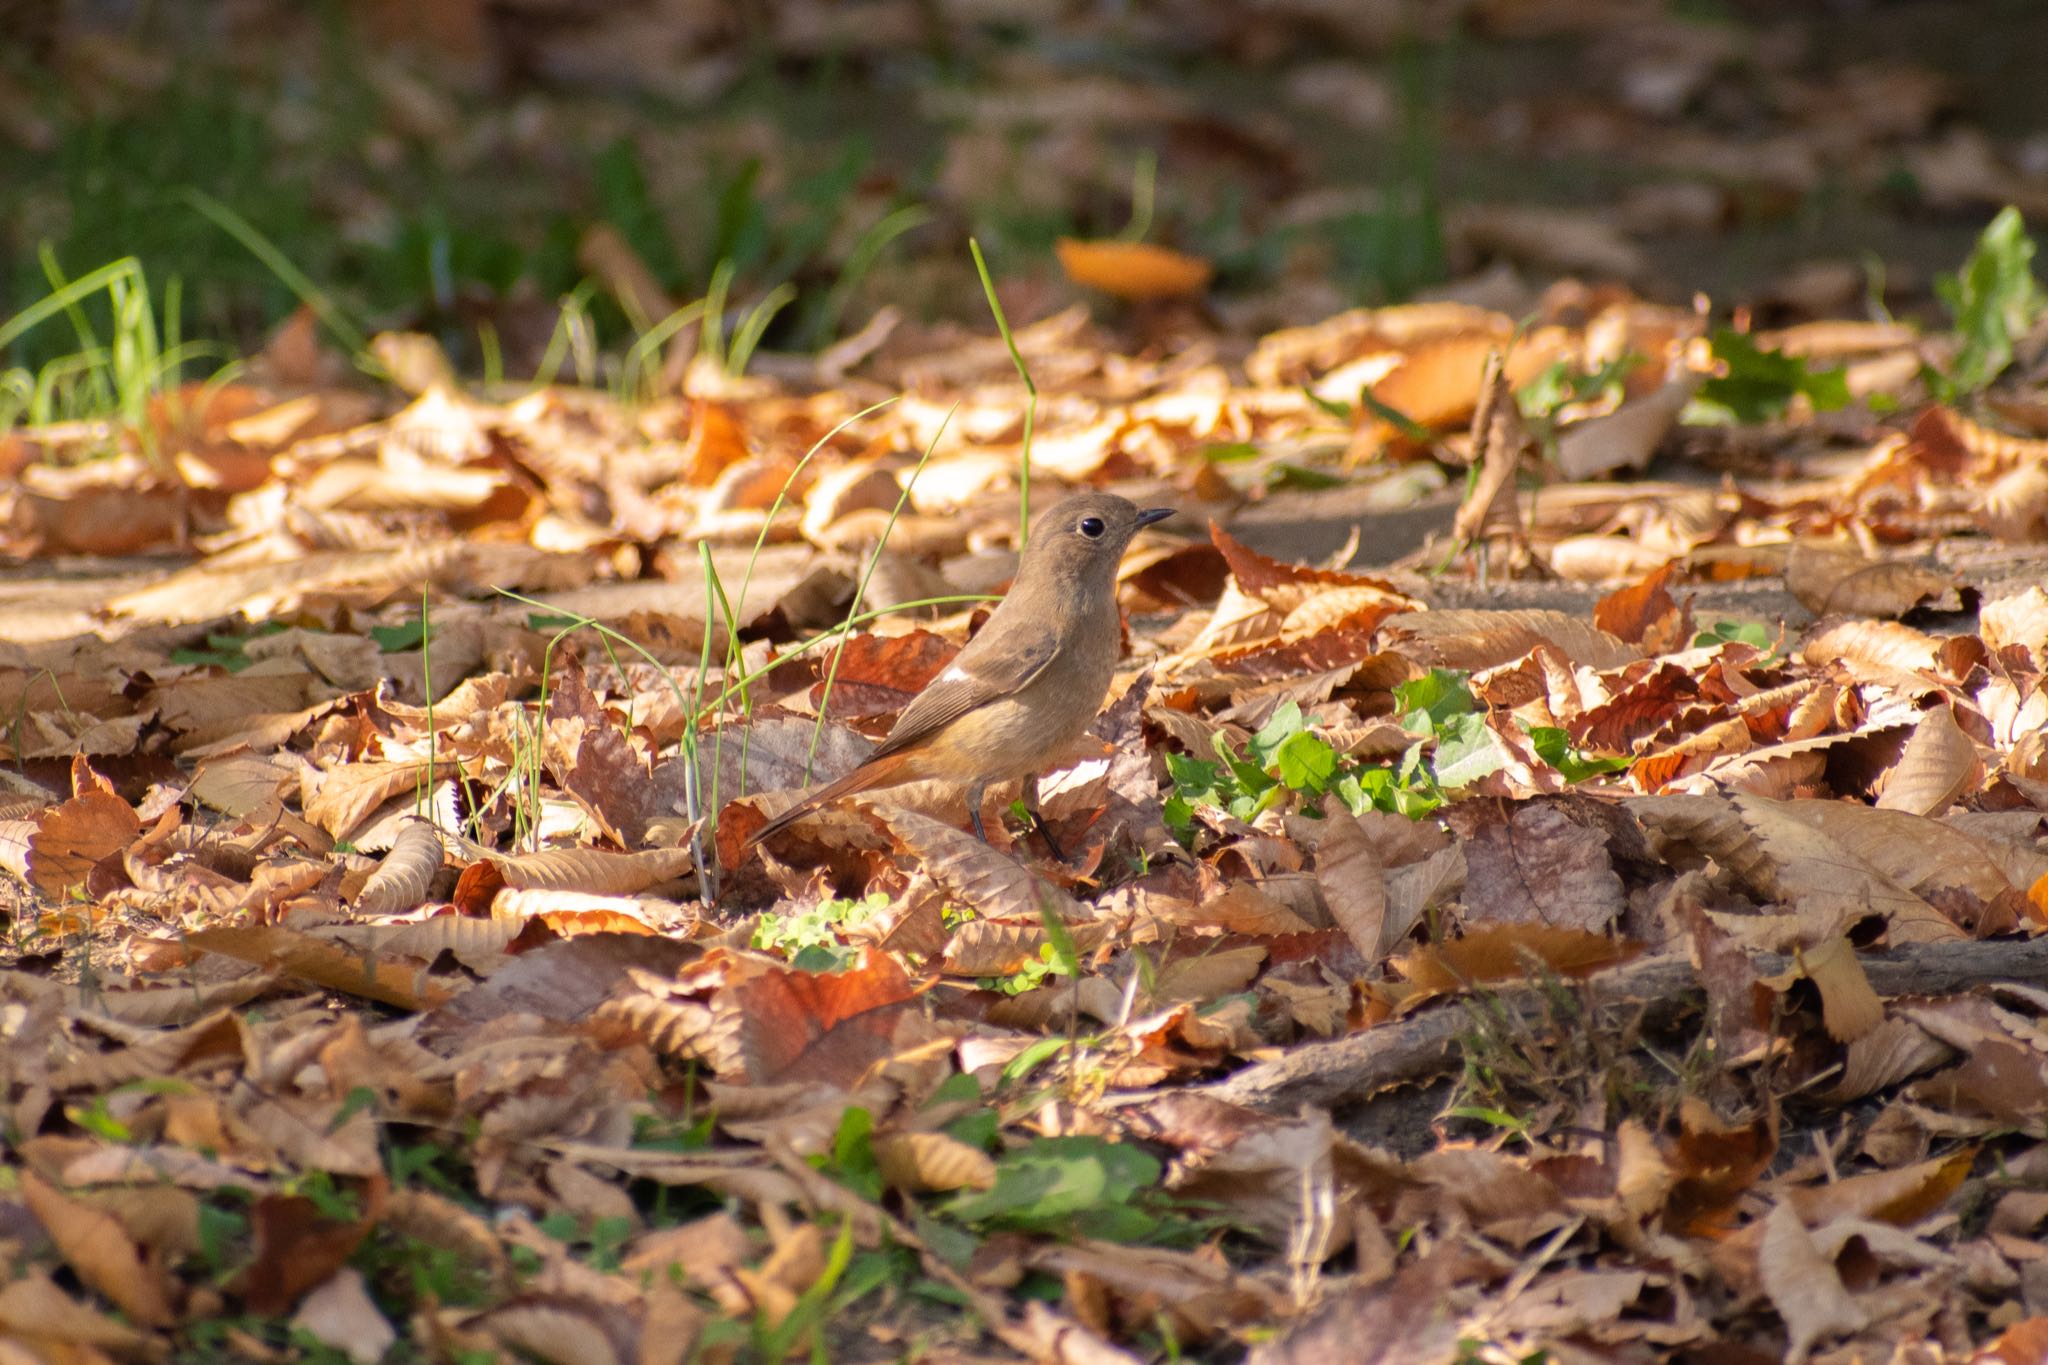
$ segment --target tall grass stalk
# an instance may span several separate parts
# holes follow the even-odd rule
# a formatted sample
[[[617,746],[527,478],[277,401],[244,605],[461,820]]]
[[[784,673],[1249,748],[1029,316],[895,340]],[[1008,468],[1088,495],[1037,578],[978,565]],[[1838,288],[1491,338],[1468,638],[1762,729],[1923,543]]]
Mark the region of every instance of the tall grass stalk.
[[[81,350],[48,361],[33,373],[23,366],[0,373],[0,431],[21,420],[40,426],[63,420],[114,418],[137,436],[147,454],[154,454],[154,429],[149,408],[152,398],[177,385],[184,366],[221,348],[181,337],[182,288],[174,278],[166,284],[160,309],[151,294],[144,268],[135,257],[125,257],[75,279],[67,278],[53,251],[45,244],[38,256],[52,292],[0,326],[0,348],[6,347],[36,327],[60,316],[69,322]],[[104,344],[83,305],[101,292],[106,296],[110,328]],[[225,382],[226,370],[207,382]]]
[[[838,277],[828,291],[822,307],[805,338],[814,347],[825,345],[836,335],[853,294],[881,254],[894,240],[929,221],[932,214],[921,206],[912,205],[897,209],[884,217],[866,231],[850,253]]]
[[[684,740],[686,800],[689,818],[698,825],[692,848],[700,870],[700,884],[716,894],[716,871],[704,862],[702,835],[707,827],[715,829],[716,811],[704,822],[701,790],[698,785],[695,730],[754,683],[818,647],[849,635],[855,627],[890,614],[936,606],[963,605],[993,600],[986,594],[953,595],[915,600],[848,616],[844,621],[798,643],[787,652],[736,679],[726,678],[719,694],[708,703],[703,701],[704,681],[708,674],[709,621],[692,700],[661,661],[638,642],[593,618],[575,613],[564,613],[547,602],[501,587],[494,590],[501,596],[567,621],[550,638],[542,659],[541,690],[532,742],[514,755],[514,771],[524,767],[533,807],[525,833],[537,841],[540,822],[540,775],[553,651],[561,642],[581,629],[591,629],[605,642],[614,642],[636,653],[668,680],[671,694],[685,717]]]
[[[901,400],[899,395],[878,401],[842,420],[816,440],[789,472],[768,510],[747,560],[736,601],[744,608],[757,564],[776,514],[782,509],[795,483],[811,460],[842,432],[855,423]],[[745,667],[738,635],[739,612],[725,596],[722,582],[717,582],[715,568],[706,556],[707,594],[706,626],[710,623],[710,598],[707,591],[716,583],[719,603],[723,608],[728,626],[725,676],[729,678]],[[740,763],[741,795],[745,795],[752,734],[750,729],[743,735]],[[740,713],[751,717],[751,698],[744,683],[739,696]],[[714,766],[722,761],[723,728],[714,744]]]
[[[547,388],[556,383],[564,360],[575,360],[580,380],[587,384],[593,371],[594,343],[589,311],[596,285],[586,280],[562,298],[556,322],[532,380],[533,388]]]
[[[797,289],[787,282],[778,285],[765,296],[740,320],[721,364],[728,378],[736,379],[743,376],[768,328],[779,313],[797,298]]]
[[[641,332],[623,358],[614,396],[624,403],[643,401],[652,394],[642,385],[642,375],[657,374],[660,368],[655,359],[673,336],[705,314],[706,302],[699,300],[679,308]]]
[[[179,191],[187,203],[255,256],[322,322],[350,353],[357,367],[376,378],[389,379],[388,370],[370,353],[364,331],[330,295],[311,280],[276,244],[233,208],[201,190],[188,186]]]
[[[1156,202],[1157,156],[1150,148],[1139,153],[1134,173],[1131,219],[1118,237],[1125,242],[1142,242],[1149,232],[1153,222]]]
[[[1027,393],[1027,399],[1020,456],[1020,514],[1018,544],[1020,553],[1028,540],[1031,482],[1031,453],[1038,403],[1038,390],[1019,351],[999,300],[978,241],[970,237],[970,250],[997,327]]]
[[[930,460],[959,406],[957,400],[946,414],[902,488],[872,552],[849,605],[846,629],[850,632],[850,622],[862,606],[869,583],[878,565],[894,527],[919,477]],[[844,650],[843,646],[835,652],[826,674],[810,745],[807,752],[804,777],[807,786],[810,782],[817,747],[821,739],[830,697]]]
[[[423,584],[421,600],[421,637],[422,673],[427,732],[427,762],[416,781],[415,816],[429,815],[428,802],[434,781],[437,738],[434,710],[435,698],[431,673],[431,653],[430,608],[431,583]]]

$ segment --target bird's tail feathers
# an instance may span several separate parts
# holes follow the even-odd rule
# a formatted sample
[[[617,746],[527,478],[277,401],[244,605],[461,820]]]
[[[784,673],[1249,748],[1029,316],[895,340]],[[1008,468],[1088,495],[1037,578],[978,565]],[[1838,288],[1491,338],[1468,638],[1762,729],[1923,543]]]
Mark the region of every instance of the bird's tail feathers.
[[[835,799],[906,780],[901,771],[910,756],[904,754],[893,754],[864,764],[844,776],[805,796],[772,818],[747,839],[742,851],[748,850]]]

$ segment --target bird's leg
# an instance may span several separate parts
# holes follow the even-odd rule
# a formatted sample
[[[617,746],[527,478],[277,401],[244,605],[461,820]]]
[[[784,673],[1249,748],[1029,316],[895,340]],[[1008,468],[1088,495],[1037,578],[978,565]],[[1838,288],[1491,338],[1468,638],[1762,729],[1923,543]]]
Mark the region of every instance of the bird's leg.
[[[976,835],[986,844],[988,840],[983,822],[981,810],[985,785],[985,780],[976,779],[970,786],[967,795],[967,801],[971,824]]]
[[[1068,859],[1054,835],[1040,808],[1037,777],[1031,776],[1026,779],[1024,790],[1026,808],[1035,828],[1056,860],[1065,863]]]

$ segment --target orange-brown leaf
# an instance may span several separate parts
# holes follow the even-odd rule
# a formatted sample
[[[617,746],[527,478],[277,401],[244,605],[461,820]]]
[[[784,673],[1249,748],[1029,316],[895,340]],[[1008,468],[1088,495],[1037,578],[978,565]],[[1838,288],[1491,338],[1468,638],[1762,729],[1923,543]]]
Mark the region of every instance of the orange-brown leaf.
[[[1215,270],[1208,261],[1148,243],[1059,238],[1054,246],[1063,271],[1073,282],[1133,301],[1193,296],[1205,290]]]

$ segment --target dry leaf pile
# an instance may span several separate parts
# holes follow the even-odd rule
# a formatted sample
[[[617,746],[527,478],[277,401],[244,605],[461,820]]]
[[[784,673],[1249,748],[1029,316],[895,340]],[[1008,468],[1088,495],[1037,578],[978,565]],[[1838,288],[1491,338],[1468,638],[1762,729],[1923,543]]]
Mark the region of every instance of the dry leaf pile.
[[[1796,394],[1768,421],[1679,423],[1729,365],[1700,312],[1561,285],[1532,322],[1457,303],[1355,311],[1239,344],[1190,320],[1138,353],[1075,307],[1017,332],[1039,390],[1032,503],[1061,485],[1106,484],[1187,513],[1136,544],[1123,572],[1130,653],[1096,730],[1041,786],[1062,863],[992,800],[986,845],[954,802],[849,802],[743,855],[776,794],[847,770],[977,626],[1013,566],[1025,394],[1002,342],[883,320],[852,348],[736,381],[699,365],[679,396],[634,406],[566,387],[491,399],[439,378],[390,412],[355,393],[239,385],[175,395],[110,459],[104,430],[33,428],[6,436],[5,549],[52,567],[0,598],[0,862],[17,882],[0,1010],[9,1181],[0,1194],[0,1328],[12,1360],[533,1357],[565,1364],[1005,1352],[1040,1360],[1359,1358],[1654,1358],[1729,1342],[1720,1358],[2038,1355],[2048,1306],[2048,851],[2047,389],[2025,364],[1988,413],[1930,401],[1919,376],[1951,343],[1890,324],[1816,322],[1747,341],[1840,373],[1853,405],[1824,413]],[[1377,510],[1442,488],[1473,474],[1439,541],[1396,564],[1373,552]],[[1364,530],[1366,570],[1273,530],[1287,510]],[[1603,381],[1539,411],[1530,386],[1598,373]],[[1699,605],[1751,588],[1768,611],[1719,620]],[[1171,271],[1097,255],[1083,269]]]

